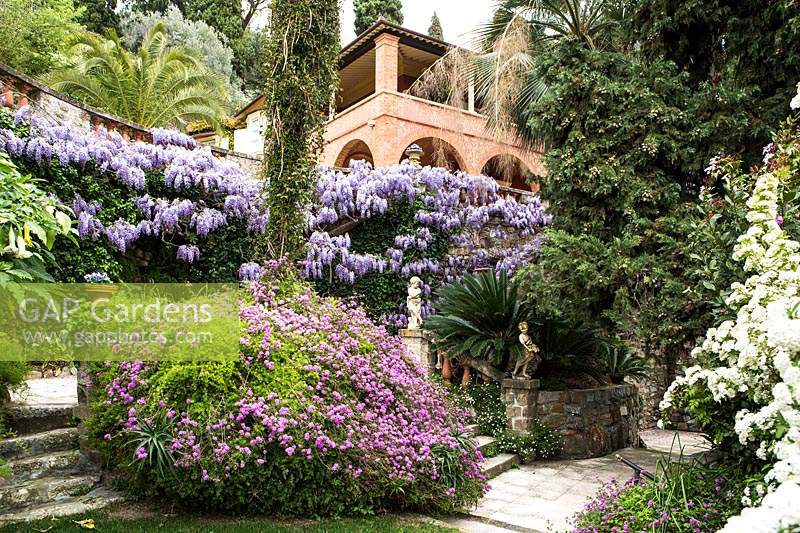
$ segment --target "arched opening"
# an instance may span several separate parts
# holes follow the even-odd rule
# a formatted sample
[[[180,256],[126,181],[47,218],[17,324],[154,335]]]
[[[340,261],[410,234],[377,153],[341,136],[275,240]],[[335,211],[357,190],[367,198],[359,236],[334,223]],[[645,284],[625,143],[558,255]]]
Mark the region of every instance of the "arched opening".
[[[491,158],[485,163],[481,172],[482,174],[493,178],[502,185],[526,191],[533,190],[530,181],[534,176],[526,164],[521,159],[509,154],[501,154]]]
[[[458,171],[464,168],[462,160],[456,149],[450,144],[442,139],[431,137],[425,137],[417,140],[403,148],[403,152],[400,157],[400,161],[406,160],[405,150],[412,144],[417,144],[424,152],[421,159],[421,165],[426,166],[443,167],[453,171]]]
[[[366,143],[358,138],[350,141],[344,146],[336,160],[335,167],[349,167],[350,162],[354,160],[363,160],[374,165],[373,157],[371,151]]]

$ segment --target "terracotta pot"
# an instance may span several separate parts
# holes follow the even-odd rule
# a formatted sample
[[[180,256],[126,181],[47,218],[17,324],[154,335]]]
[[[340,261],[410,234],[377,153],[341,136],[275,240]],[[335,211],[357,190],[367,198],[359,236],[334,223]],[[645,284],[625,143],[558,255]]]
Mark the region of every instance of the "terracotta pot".
[[[493,380],[492,379],[491,377],[485,374],[481,373],[481,377],[484,383],[488,383]]]
[[[450,380],[452,377],[452,368],[450,360],[447,356],[444,356],[442,366],[442,376],[444,380]]]
[[[461,387],[462,389],[466,389],[469,385],[471,377],[472,369],[470,366],[466,365],[465,364],[462,378]]]

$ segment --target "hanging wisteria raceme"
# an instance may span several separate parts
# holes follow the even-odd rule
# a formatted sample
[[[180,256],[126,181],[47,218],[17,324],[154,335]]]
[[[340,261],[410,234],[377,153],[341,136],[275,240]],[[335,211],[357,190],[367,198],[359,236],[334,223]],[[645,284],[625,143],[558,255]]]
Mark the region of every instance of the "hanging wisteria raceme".
[[[179,237],[194,233],[203,239],[235,218],[247,222],[248,231],[264,232],[269,219],[258,196],[260,184],[246,176],[235,163],[215,157],[208,148],[200,147],[191,137],[173,130],[152,129],[153,143],[129,142],[116,132],[100,129],[96,134],[68,126],[55,125],[30,113],[28,106],[15,112],[14,126],[27,130],[27,135],[18,135],[14,130],[0,128],[0,146],[14,156],[27,158],[43,165],[51,164],[85,166],[91,164],[101,171],[108,172],[130,189],[141,215],[139,220],[120,220],[102,222],[98,216],[103,207],[96,202],[76,195],[72,203],[77,217],[80,238],[94,240],[104,236],[121,252],[125,252],[140,237]],[[191,198],[157,198],[145,193],[147,174],[153,171],[163,171],[163,184],[171,191]],[[193,245],[179,248],[178,258],[190,263],[199,259],[199,249]]]
[[[314,231],[307,244],[307,254],[304,263],[306,276],[311,279],[333,279],[350,284],[370,273],[383,272],[386,267],[403,278],[420,275],[426,283],[425,295],[429,296],[441,283],[457,279],[465,273],[480,268],[492,267],[512,273],[521,265],[529,262],[539,249],[540,241],[535,233],[552,221],[537,196],[526,203],[503,197],[497,183],[487,176],[474,176],[437,167],[419,167],[407,161],[391,167],[374,169],[365,161],[353,161],[348,172],[323,168],[317,182],[315,203],[311,208],[311,227]],[[364,220],[384,214],[394,205],[415,204],[414,221],[420,226],[412,233],[399,233],[387,246],[384,257],[353,253],[349,236],[331,236],[326,230],[354,220]],[[461,251],[456,255],[434,256],[428,249],[435,235],[448,237],[451,247]],[[482,245],[487,235],[499,249],[491,258]],[[383,318],[389,323],[402,327],[403,313]],[[503,247],[505,241],[513,245]]]

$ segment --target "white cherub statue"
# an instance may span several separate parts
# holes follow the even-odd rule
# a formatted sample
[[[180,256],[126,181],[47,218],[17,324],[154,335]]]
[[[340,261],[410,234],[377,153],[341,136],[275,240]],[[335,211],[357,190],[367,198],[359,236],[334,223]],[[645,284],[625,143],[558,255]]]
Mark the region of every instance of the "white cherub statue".
[[[534,343],[528,334],[528,326],[527,322],[520,322],[518,326],[520,331],[519,340],[525,351],[525,355],[517,360],[512,374],[512,378],[519,378],[530,379],[531,375],[527,374],[529,365],[534,364],[531,373],[535,371],[541,361],[541,357],[538,354],[540,350],[538,346]]]
[[[420,329],[422,322],[422,281],[419,277],[415,276],[410,279],[408,287],[407,306],[409,316],[407,329]]]

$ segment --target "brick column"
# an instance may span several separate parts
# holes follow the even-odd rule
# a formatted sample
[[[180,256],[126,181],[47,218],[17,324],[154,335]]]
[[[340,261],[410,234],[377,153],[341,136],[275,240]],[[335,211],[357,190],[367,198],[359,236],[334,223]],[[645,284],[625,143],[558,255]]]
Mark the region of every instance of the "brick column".
[[[375,70],[375,92],[378,93],[384,90],[397,91],[397,83],[399,72],[399,37],[387,34],[382,34],[375,38],[375,51],[376,55]]]
[[[506,411],[508,422],[508,429],[517,432],[524,432],[530,430],[537,415],[537,407],[539,387],[539,380],[529,379],[504,379],[501,384],[501,397],[506,407]]]

